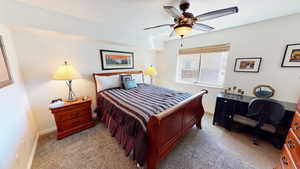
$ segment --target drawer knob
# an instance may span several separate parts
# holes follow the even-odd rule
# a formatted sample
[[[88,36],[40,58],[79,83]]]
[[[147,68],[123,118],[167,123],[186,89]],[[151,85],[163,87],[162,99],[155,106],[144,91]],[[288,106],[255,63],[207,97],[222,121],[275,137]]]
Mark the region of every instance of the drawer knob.
[[[227,100],[224,100],[224,103],[227,103]]]
[[[288,165],[288,162],[286,157],[284,156],[281,158],[284,165]]]
[[[293,140],[289,139],[287,142],[288,147],[291,149],[295,148],[296,145],[293,143]]]
[[[300,128],[298,121],[297,120],[294,124],[294,128],[297,130],[299,130]]]

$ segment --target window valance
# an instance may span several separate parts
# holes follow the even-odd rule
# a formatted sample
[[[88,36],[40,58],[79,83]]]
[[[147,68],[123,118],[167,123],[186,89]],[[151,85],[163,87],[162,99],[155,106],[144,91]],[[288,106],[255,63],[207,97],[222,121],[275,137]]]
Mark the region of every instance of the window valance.
[[[193,48],[181,49],[179,50],[179,54],[183,55],[186,54],[192,54],[207,53],[224,52],[229,51],[230,49],[230,44],[228,43],[226,44],[215,45],[199,47]]]

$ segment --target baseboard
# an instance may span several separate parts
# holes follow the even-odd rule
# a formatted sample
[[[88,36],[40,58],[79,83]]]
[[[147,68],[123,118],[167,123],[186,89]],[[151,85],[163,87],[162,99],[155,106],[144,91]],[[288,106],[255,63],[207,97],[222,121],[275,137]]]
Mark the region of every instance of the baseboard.
[[[39,133],[37,133],[35,138],[32,150],[30,154],[29,161],[28,162],[27,169],[31,169],[32,164],[36,150],[38,142],[39,137]]]
[[[36,150],[39,138],[42,135],[44,135],[55,131],[57,129],[54,127],[52,128],[51,128],[39,131],[40,132],[37,132],[34,142],[32,150],[30,154],[30,155],[27,167],[26,169],[31,169],[32,165],[32,164]]]
[[[52,127],[52,128],[45,129],[38,132],[39,137],[40,136],[43,135],[56,131],[56,127]]]

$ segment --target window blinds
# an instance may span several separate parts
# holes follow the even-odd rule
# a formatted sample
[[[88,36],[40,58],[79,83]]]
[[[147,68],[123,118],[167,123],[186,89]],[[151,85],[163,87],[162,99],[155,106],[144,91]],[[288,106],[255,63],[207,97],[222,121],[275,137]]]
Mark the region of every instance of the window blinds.
[[[180,49],[179,52],[180,55],[189,54],[193,54],[208,53],[225,52],[230,50],[230,44],[228,43],[226,44],[214,45],[210,46],[198,47],[194,48]]]

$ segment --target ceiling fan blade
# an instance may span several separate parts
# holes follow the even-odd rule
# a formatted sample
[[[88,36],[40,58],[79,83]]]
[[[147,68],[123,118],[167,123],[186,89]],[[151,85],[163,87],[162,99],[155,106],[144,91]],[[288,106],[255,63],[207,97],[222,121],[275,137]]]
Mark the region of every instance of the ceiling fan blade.
[[[227,8],[223,9],[210,12],[206,13],[196,16],[196,18],[199,20],[197,21],[202,21],[209,20],[217,18],[228,15],[236,13],[238,13],[238,7],[229,7],[231,8]]]
[[[163,25],[159,25],[150,27],[144,28],[144,30],[155,29],[156,28],[168,26],[172,27],[174,24],[161,24]]]
[[[193,26],[193,29],[203,31],[210,31],[214,29],[213,27],[203,24],[197,23],[196,22]]]
[[[182,13],[177,9],[175,7],[171,6],[164,6],[164,10],[165,8],[166,12],[170,13],[168,14],[175,18],[183,17]]]
[[[175,29],[173,29],[171,33],[170,32],[169,37],[171,37],[175,35]]]

